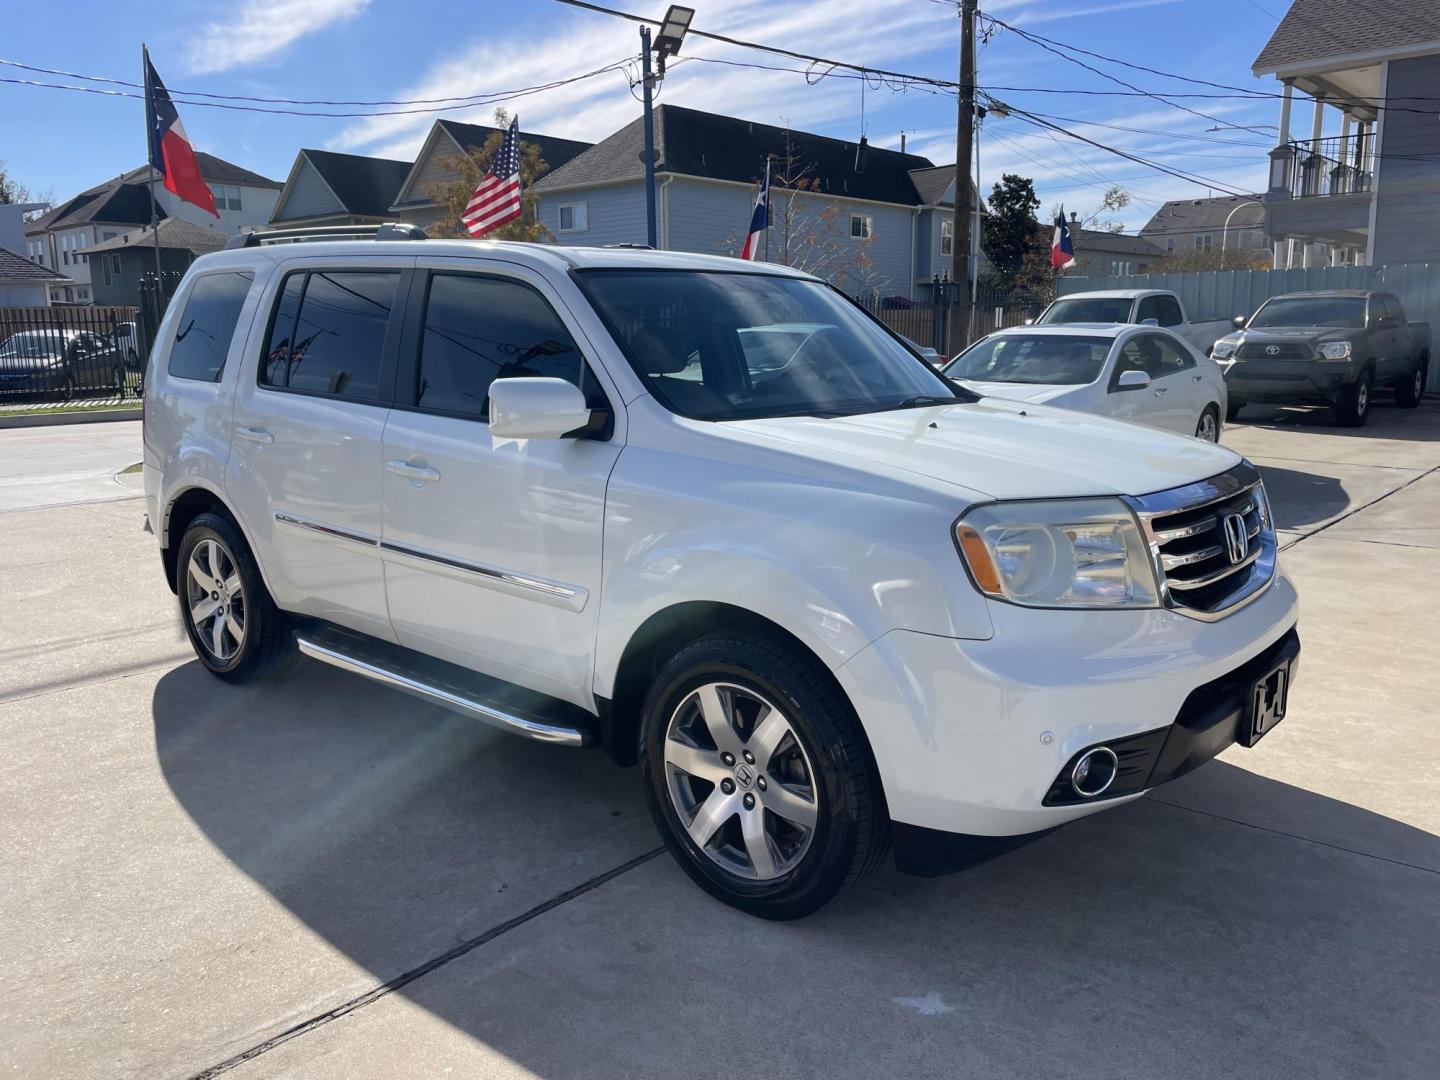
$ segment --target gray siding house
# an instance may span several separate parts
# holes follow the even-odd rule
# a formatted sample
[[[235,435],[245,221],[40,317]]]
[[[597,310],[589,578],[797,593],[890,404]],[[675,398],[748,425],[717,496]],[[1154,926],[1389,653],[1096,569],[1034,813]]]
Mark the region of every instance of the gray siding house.
[[[411,162],[303,148],[297,155],[269,222],[277,226],[306,226],[375,224],[396,220],[390,209],[395,193],[410,170]]]
[[[1164,203],[1139,231],[1139,236],[1153,244],[1165,255],[1217,253],[1225,252],[1252,253],[1269,247],[1264,230],[1264,193],[1254,195],[1174,200]]]
[[[1352,264],[1376,265],[1433,259],[1440,241],[1440,118],[1440,4],[1433,0],[1391,0],[1383,6],[1363,5],[1363,12],[1350,0],[1295,0],[1253,65],[1254,75],[1278,78],[1282,88],[1278,143],[1271,153],[1264,228],[1272,243],[1275,268]],[[1293,110],[1296,91],[1310,98],[1306,117]]]
[[[870,147],[858,171],[855,143],[671,105],[660,105],[655,112],[658,242],[663,249],[713,254],[739,254],[768,158],[772,163],[771,223],[761,257],[811,270],[852,293],[917,298],[928,292],[933,274],[948,270],[954,202],[954,170],[919,156]],[[534,187],[539,219],[560,243],[587,246],[646,242],[642,120],[637,119],[542,178]],[[786,187],[782,177],[805,183]]]

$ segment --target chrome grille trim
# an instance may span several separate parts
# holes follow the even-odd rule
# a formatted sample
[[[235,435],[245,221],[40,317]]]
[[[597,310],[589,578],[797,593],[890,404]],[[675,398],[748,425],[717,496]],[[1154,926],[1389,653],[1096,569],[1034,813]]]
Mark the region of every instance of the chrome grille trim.
[[[1188,616],[1206,620],[1220,619],[1257,598],[1274,581],[1277,543],[1260,474],[1247,460],[1226,473],[1190,485],[1127,499],[1139,520],[1148,542],[1165,605]],[[1244,524],[1248,552],[1232,563],[1222,524],[1230,514],[1239,514]]]

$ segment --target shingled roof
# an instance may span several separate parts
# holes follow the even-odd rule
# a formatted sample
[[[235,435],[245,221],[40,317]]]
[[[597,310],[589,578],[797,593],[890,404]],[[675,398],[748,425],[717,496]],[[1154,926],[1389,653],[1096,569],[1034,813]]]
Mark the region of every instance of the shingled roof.
[[[1173,200],[1162,205],[1140,231],[1142,237],[1153,233],[1158,235],[1222,229],[1228,216],[1231,229],[1248,229],[1262,227],[1264,213],[1261,193],[1244,196],[1226,196],[1203,199]]]
[[[1353,0],[1293,0],[1289,9],[1254,62],[1252,70],[1255,75],[1268,74],[1310,61],[1364,54],[1440,41],[1440,6],[1432,0],[1414,0],[1377,7],[1370,4],[1359,5]]]
[[[347,154],[315,149],[301,149],[301,153],[321,176],[349,214],[377,217],[387,217],[394,199],[411,168],[412,162]]]
[[[590,143],[525,132],[521,131],[521,142],[534,144],[551,171],[559,168],[591,147]],[[499,129],[490,126],[464,123],[440,118],[437,123],[444,130],[465,150],[481,148],[491,135],[500,133]]]
[[[1158,257],[1163,254],[1160,248],[1151,242],[1139,236],[1109,232],[1100,230],[1072,229],[1073,246],[1078,254],[1090,251],[1101,251],[1118,254],[1131,254]]]
[[[0,282],[61,282],[71,280],[47,268],[5,248],[0,248]]]
[[[658,172],[753,184],[762,177],[769,154],[782,160],[791,153],[798,169],[809,166],[822,194],[912,206],[927,205],[911,173],[936,167],[925,157],[869,146],[863,172],[855,171],[856,143],[672,105],[659,105],[654,112],[654,132]],[[643,137],[642,120],[638,118],[535,183],[536,193],[644,178],[641,156]]]
[[[228,239],[226,235],[215,230],[177,218],[171,218],[158,223],[159,245],[162,249],[185,250],[198,255],[222,249]],[[121,250],[134,247],[151,247],[154,243],[154,232],[148,227],[127,232],[119,236],[84,249],[82,253],[86,255]]]

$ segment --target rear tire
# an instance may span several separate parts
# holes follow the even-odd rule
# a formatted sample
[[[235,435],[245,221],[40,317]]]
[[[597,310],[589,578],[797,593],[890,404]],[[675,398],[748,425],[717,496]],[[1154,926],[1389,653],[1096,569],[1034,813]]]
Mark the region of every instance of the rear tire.
[[[1343,391],[1335,406],[1336,419],[1339,426],[1354,427],[1363,426],[1367,421],[1370,411],[1373,376],[1367,369],[1360,377],[1358,381]]]
[[[1402,408],[1415,408],[1421,403],[1428,374],[1428,356],[1422,356],[1413,371],[1407,378],[1396,383],[1396,405]]]
[[[176,587],[183,625],[200,662],[219,679],[236,684],[256,681],[271,673],[295,653],[289,617],[274,605],[243,535],[228,517],[211,512],[198,515],[189,525],[180,544],[176,567]]]
[[[854,711],[816,659],[775,638],[747,632],[719,632],[680,649],[659,671],[643,704],[640,761],[650,811],[673,857],[697,885],[724,903],[765,919],[786,920],[811,914],[875,867],[888,849],[888,820],[874,763]]]
[[[1226,413],[1226,422],[1233,422],[1237,419],[1240,412],[1245,406],[1246,402],[1242,400],[1238,400],[1231,398],[1227,404]]]
[[[1196,438],[1213,443],[1218,443],[1220,439],[1220,426],[1218,405],[1207,405],[1199,419],[1195,433]]]

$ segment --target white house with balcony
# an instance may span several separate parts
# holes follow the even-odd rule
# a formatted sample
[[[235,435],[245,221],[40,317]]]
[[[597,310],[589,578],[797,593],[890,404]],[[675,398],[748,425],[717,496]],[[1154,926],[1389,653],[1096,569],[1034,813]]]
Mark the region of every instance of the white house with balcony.
[[[1391,0],[1382,7],[1358,6],[1350,0],[1295,0],[1251,68],[1256,76],[1273,76],[1281,86],[1279,139],[1270,154],[1269,186],[1264,196],[1264,229],[1272,245],[1275,268],[1430,261],[1440,252],[1440,3],[1435,0]]]

